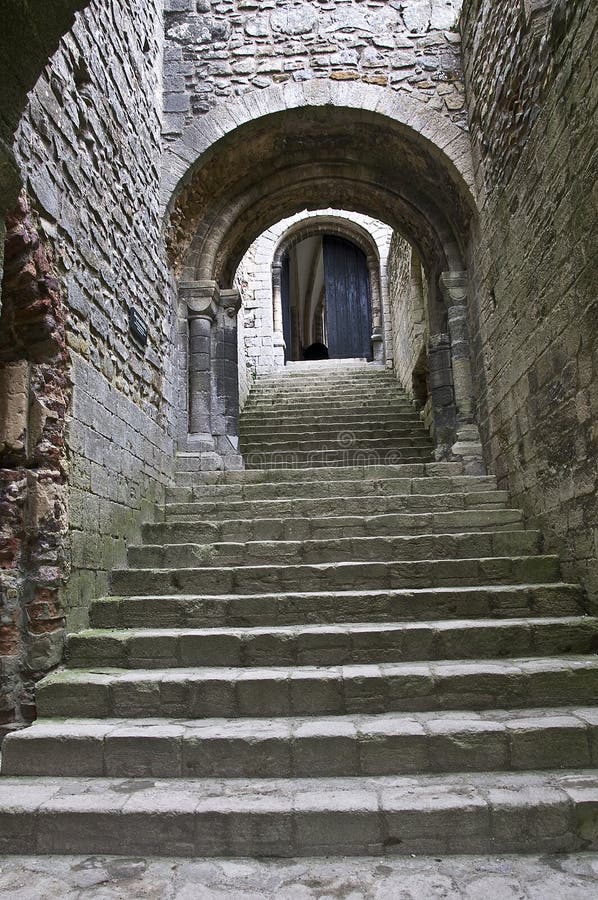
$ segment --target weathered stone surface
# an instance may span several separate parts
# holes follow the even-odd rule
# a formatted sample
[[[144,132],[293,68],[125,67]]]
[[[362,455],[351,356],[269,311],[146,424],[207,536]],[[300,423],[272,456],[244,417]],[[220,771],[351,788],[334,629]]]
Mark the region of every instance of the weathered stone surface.
[[[530,518],[544,529],[548,544],[563,556],[567,573],[585,582],[593,602],[598,595],[598,564],[596,560],[597,484],[596,373],[596,257],[592,244],[597,225],[595,111],[597,82],[589,61],[595,41],[596,4],[577,0],[564,4],[525,4],[528,16],[497,2],[486,5],[483,17],[476,3],[465,3],[462,27],[466,80],[471,103],[469,114],[477,161],[476,177],[485,194],[478,234],[471,251],[476,300],[472,315],[480,387],[480,423],[489,465]]]
[[[194,60],[186,56],[168,67],[170,78],[174,70],[180,72],[190,104],[180,114],[166,93],[167,138],[170,142],[189,124],[213,107],[232,97],[264,89],[278,83],[297,83],[325,77],[335,80],[351,80],[390,86],[390,92],[421,89],[421,66],[439,68],[444,54],[449,54],[461,3],[442,0],[410,0],[395,9],[380,5],[374,7],[334,0],[324,6],[313,0],[300,3],[284,0],[271,9],[239,0],[225,5],[207,0],[201,8],[179,3],[166,11],[166,51],[173,61],[177,59],[175,48],[180,46],[201,49]],[[450,120],[464,123],[462,80],[458,69],[445,65],[443,75],[431,82],[431,96],[421,95],[422,107],[431,104]],[[454,85],[462,105],[447,103],[439,89],[448,82]],[[409,49],[407,63],[388,52],[396,48]],[[247,58],[243,65],[227,65],[227,61],[242,52]],[[372,82],[371,68],[378,69],[383,76]],[[392,79],[399,69],[402,73],[399,82]],[[257,59],[257,68],[249,64],[249,58]]]
[[[503,898],[519,897],[534,900],[563,896],[576,900],[592,900],[598,864],[598,857],[593,852],[545,857],[500,855],[438,858],[426,857],[393,859],[387,856],[382,867],[379,861],[364,858],[336,860],[309,859],[301,860],[195,860],[112,857],[35,856],[31,857],[15,856],[3,858],[0,889],[16,897],[21,890],[44,893],[49,900],[79,900],[82,888],[88,895],[92,891],[134,892],[140,898],[153,898],[156,892],[184,897],[200,894],[207,900],[220,900],[221,896],[234,897],[241,890],[244,900],[278,900],[286,894],[314,900],[324,891],[333,894],[339,883],[348,884],[353,892],[359,892],[360,900],[394,900],[404,891],[415,897],[433,897],[439,893],[449,900],[478,900],[491,894]]]

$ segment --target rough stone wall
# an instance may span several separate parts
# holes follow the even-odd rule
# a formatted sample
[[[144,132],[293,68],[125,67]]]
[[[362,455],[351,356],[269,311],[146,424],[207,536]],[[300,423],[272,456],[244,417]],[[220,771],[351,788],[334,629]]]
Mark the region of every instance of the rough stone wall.
[[[465,115],[458,33],[454,29],[462,0],[390,0],[384,3],[368,0],[263,0],[166,0],[165,97],[165,135],[172,140],[195,118],[234,97],[290,81],[299,82],[319,78],[388,86],[392,91],[407,92],[456,123],[464,123]]]
[[[5,234],[4,215],[15,207],[21,187],[21,183],[12,148],[14,132],[27,101],[27,94],[34,86],[50,55],[56,50],[60,37],[71,27],[75,11],[83,7],[89,0],[46,0],[42,3],[26,3],[21,0],[2,0],[2,26],[0,30],[0,281],[2,277],[2,263]]]
[[[94,0],[63,41],[36,86],[17,132],[14,150],[26,188],[39,214],[39,229],[51,252],[63,304],[68,376],[72,384],[72,403],[65,435],[65,449],[70,533],[62,574],[72,565],[71,575],[59,598],[60,614],[73,629],[85,623],[88,601],[106,591],[112,567],[123,563],[126,539],[135,537],[139,523],[162,496],[164,484],[170,480],[173,463],[174,395],[173,360],[176,320],[173,293],[162,239],[158,197],[161,144],[160,94],[162,31],[161,0],[140,4],[130,0]],[[147,347],[137,345],[128,328],[128,307],[135,306],[148,325]]]
[[[0,319],[0,734],[21,720],[31,718],[34,711],[32,693],[35,680],[61,661],[65,620],[61,602],[62,589],[69,572],[67,531],[68,497],[66,482],[65,421],[72,391],[68,376],[64,300],[50,248],[40,235],[39,223],[24,195],[6,222],[5,267],[2,288],[3,304]]]
[[[525,4],[470,0],[464,7],[463,40],[469,109],[478,183],[485,195],[471,261],[473,293],[477,302],[471,321],[480,323],[474,337],[481,402],[479,411],[488,464],[531,520],[543,529],[549,548],[563,555],[565,576],[582,579],[594,601],[598,599],[598,340],[597,257],[596,253],[598,153],[596,143],[598,80],[596,76],[598,7],[593,0],[526,0]]]
[[[388,275],[392,324],[394,366],[397,378],[409,395],[415,399],[422,401],[419,382],[421,367],[427,357],[427,346],[430,334],[427,306],[427,291],[420,261],[409,242],[394,232],[390,248],[388,266]]]

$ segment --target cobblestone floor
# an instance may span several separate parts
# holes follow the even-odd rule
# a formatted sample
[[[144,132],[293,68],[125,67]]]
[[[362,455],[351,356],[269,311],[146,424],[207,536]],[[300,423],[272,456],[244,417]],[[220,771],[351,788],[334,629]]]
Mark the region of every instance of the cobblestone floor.
[[[376,858],[278,861],[153,859],[116,857],[0,857],[0,897],[16,900],[114,900],[122,898],[151,898],[155,900],[317,900],[435,900],[440,897],[466,900],[574,900],[598,897],[598,854],[539,856],[470,857],[387,859]]]

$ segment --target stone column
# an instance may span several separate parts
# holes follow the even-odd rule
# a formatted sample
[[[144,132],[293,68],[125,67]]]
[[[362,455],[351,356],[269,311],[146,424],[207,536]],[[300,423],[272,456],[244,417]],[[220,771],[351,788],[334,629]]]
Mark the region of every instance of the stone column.
[[[218,313],[213,335],[212,394],[212,433],[215,439],[217,452],[222,456],[225,468],[242,468],[242,460],[239,450],[239,404],[238,381],[238,333],[237,318],[241,305],[241,297],[238,290],[221,290],[218,299]]]
[[[284,353],[285,349],[282,306],[281,279],[282,265],[272,265],[272,302],[273,328],[274,368],[284,367],[285,357]]]
[[[219,290],[215,282],[184,282],[179,285],[179,297],[186,303],[189,327],[188,370],[189,399],[188,406],[188,448],[209,451],[215,449],[212,432],[212,327],[217,315]]]
[[[449,335],[442,333],[430,336],[428,352],[429,379],[433,413],[434,431],[438,459],[449,459],[451,455],[451,447],[454,441],[456,425],[456,413],[454,397]]]
[[[482,449],[478,426],[475,421],[476,407],[473,384],[468,318],[467,293],[468,289],[467,272],[443,272],[440,277],[440,286],[447,309],[452,373],[456,412],[456,438],[452,448],[453,458],[463,459],[467,471],[471,473],[480,473],[485,472]]]

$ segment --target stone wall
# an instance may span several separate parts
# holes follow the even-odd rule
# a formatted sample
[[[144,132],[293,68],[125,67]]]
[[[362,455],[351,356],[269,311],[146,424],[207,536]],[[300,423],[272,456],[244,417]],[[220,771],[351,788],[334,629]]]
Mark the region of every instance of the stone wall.
[[[582,579],[594,601],[598,599],[598,427],[598,301],[596,295],[598,258],[596,254],[598,153],[596,146],[598,83],[596,76],[598,7],[593,0],[529,0],[505,5],[501,0],[470,0],[465,4],[462,30],[468,99],[478,185],[484,197],[470,264],[475,301],[471,324],[480,323],[474,336],[480,404],[479,415],[489,465],[531,521],[543,529],[548,548],[563,555],[565,577]]]
[[[24,195],[6,221],[5,268],[2,283],[3,304],[0,319],[0,735],[15,722],[33,717],[32,687],[36,679],[61,660],[65,621],[61,597],[69,573],[67,460],[65,450],[65,422],[70,403],[71,387],[68,376],[64,295],[56,274],[56,262],[49,246],[40,235],[39,221]]]
[[[72,386],[72,400],[64,438],[63,459],[70,530],[64,550],[60,580],[72,566],[71,576],[56,598],[57,614],[73,629],[85,624],[88,601],[106,590],[112,568],[124,562],[125,540],[136,537],[140,521],[149,515],[153,502],[160,499],[173,467],[174,397],[173,361],[176,318],[173,288],[166,263],[158,198],[161,139],[160,95],[162,32],[161,0],[141,4],[128,0],[93,0],[63,41],[36,86],[17,131],[14,150],[24,184],[35,208],[40,240],[51,249],[53,267],[63,305],[67,376]],[[130,306],[136,307],[148,326],[147,346],[133,340],[128,319]],[[16,721],[30,714],[18,701],[11,712]],[[20,692],[25,699],[29,688],[23,685]]]
[[[2,263],[5,234],[4,215],[14,209],[22,185],[12,148],[14,132],[27,101],[27,94],[34,86],[50,55],[56,50],[60,38],[72,25],[75,12],[85,6],[88,0],[46,0],[42,3],[26,3],[21,0],[4,0],[2,7],[2,27],[0,31],[0,281],[2,277]]]
[[[428,399],[427,370],[427,350],[430,334],[427,284],[418,255],[408,242],[395,232],[391,241],[388,265],[388,275],[392,324],[394,366],[397,378],[407,393],[424,408]]]
[[[325,4],[315,0],[166,0],[165,97],[165,130],[167,139],[174,139],[191,122],[210,109],[240,95],[262,90],[277,84],[327,78],[337,81],[352,81],[389,87],[393,91],[407,93],[456,123],[464,123],[465,115],[458,33],[454,30],[462,0],[392,0],[384,4],[370,0],[331,0]]]

